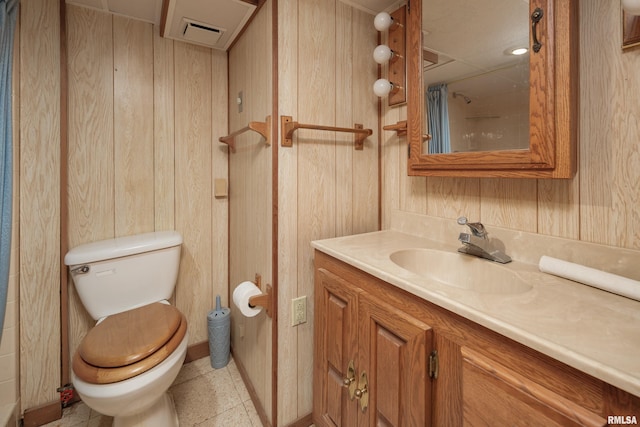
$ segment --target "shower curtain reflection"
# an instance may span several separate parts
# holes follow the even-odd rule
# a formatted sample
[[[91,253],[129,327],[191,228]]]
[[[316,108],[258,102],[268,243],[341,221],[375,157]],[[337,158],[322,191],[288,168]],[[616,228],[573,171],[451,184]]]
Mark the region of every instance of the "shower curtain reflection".
[[[451,149],[449,125],[448,104],[448,88],[446,83],[429,86],[427,90],[427,107],[429,132],[432,138],[429,142],[429,154],[450,153]]]

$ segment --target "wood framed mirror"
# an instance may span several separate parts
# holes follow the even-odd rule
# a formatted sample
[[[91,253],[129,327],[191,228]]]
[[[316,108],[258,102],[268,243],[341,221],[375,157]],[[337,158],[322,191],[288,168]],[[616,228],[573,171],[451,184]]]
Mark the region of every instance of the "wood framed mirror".
[[[408,167],[409,175],[432,176],[540,178],[572,178],[577,170],[578,59],[578,0],[532,0],[528,3],[517,0],[480,0],[473,2],[458,0],[411,0],[407,18],[407,136],[410,145]],[[527,53],[518,58],[510,54],[515,47],[528,47]]]

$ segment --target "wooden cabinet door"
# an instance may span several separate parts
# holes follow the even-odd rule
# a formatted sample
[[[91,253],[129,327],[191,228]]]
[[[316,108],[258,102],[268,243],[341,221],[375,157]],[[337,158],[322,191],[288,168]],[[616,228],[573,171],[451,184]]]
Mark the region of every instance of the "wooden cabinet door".
[[[359,399],[359,427],[378,426],[430,426],[431,390],[431,381],[427,371],[428,355],[432,348],[432,330],[428,325],[403,312],[399,309],[367,294],[362,294],[359,298],[359,330],[358,375],[359,381],[365,374],[367,379],[367,395]],[[368,398],[368,406],[362,409],[362,400]]]
[[[357,354],[357,302],[360,289],[325,269],[321,268],[316,270],[315,287],[315,310],[314,339],[315,343],[313,417],[317,425],[328,426],[353,426],[357,417],[357,407],[349,395],[349,388],[344,385],[345,378],[349,378],[349,366],[351,362],[355,368],[355,358]],[[353,375],[355,382],[355,371]]]
[[[511,426],[533,427],[604,426],[608,424],[604,418],[592,412],[528,379],[509,368],[468,347],[461,347],[462,365],[463,426]]]

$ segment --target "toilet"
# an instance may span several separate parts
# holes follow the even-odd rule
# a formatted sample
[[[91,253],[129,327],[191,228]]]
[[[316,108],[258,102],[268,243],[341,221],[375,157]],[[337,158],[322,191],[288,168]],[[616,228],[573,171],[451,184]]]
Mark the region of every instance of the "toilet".
[[[176,230],[141,234],[94,242],[75,247],[66,254],[64,263],[68,266],[78,294],[84,306],[96,323],[83,339],[72,359],[72,381],[75,389],[87,406],[102,414],[114,417],[114,426],[178,426],[178,420],[173,401],[168,390],[178,374],[186,356],[188,338],[186,317],[168,302],[174,290],[178,274],[182,237]]]

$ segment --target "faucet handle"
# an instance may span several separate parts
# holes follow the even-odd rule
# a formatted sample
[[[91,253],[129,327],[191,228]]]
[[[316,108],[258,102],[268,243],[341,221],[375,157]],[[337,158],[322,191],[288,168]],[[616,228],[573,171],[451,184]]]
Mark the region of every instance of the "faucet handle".
[[[466,225],[468,221],[468,219],[466,217],[462,216],[457,218],[457,223],[460,225]]]
[[[467,225],[471,230],[474,235],[481,238],[487,238],[488,234],[483,224],[479,222],[474,223],[470,223],[466,217],[462,216],[456,219],[459,225]]]

